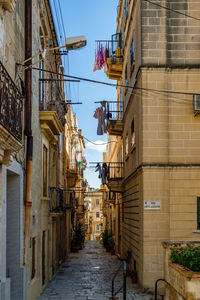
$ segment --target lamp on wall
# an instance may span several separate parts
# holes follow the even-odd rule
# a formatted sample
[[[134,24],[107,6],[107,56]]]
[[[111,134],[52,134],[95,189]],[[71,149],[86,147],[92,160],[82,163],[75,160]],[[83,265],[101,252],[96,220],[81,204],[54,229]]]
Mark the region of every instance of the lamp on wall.
[[[64,46],[60,46],[51,48],[46,48],[42,51],[38,52],[38,53],[22,62],[21,65],[23,65],[34,58],[38,56],[42,56],[40,57],[42,58],[32,64],[26,67],[25,69],[30,67],[40,62],[40,61],[45,59],[46,55],[47,52],[61,49],[62,48],[66,48],[67,52],[68,51],[79,49],[85,47],[87,43],[86,37],[84,36],[73,36],[75,37],[66,38],[65,40],[65,44]]]

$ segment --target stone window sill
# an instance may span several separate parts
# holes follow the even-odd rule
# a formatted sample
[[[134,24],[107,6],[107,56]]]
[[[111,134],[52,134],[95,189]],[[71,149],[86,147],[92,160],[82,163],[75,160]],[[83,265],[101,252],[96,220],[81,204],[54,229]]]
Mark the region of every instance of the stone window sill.
[[[191,231],[196,234],[200,234],[200,229],[196,230]]]

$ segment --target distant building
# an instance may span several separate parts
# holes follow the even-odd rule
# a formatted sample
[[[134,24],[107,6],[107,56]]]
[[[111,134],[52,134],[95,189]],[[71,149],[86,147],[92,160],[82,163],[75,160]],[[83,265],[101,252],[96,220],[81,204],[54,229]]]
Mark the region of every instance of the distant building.
[[[87,227],[85,228],[86,230],[86,239],[91,240],[99,240],[100,236],[103,231],[103,224],[102,203],[102,194],[100,190],[92,188],[88,188],[86,194],[85,192],[84,204],[85,202],[86,212],[86,223]]]

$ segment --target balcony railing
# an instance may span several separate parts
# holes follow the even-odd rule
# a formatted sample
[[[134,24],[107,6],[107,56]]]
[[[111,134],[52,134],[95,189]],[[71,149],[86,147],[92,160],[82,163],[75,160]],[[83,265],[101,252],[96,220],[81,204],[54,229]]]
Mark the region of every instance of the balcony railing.
[[[108,131],[110,135],[121,136],[123,131],[123,106],[122,102],[118,101],[108,101],[107,104],[107,131]]]
[[[122,120],[123,118],[123,107],[120,101],[107,101],[107,119],[110,120]]]
[[[54,187],[51,187],[50,190],[50,198],[49,207],[50,213],[60,213],[64,212],[65,205],[64,202],[64,191],[62,189]]]
[[[114,181],[119,181],[123,180],[124,176],[124,163],[122,162],[109,162],[111,163],[107,163],[108,171],[107,181],[109,182]]]
[[[23,98],[20,92],[10,76],[0,61],[0,124],[12,135],[21,143],[22,141],[22,123],[23,103]]]
[[[104,70],[107,75],[110,79],[116,79],[116,80],[120,79],[122,75],[123,63],[123,48],[122,37],[121,33],[117,33],[117,34],[112,35],[111,40],[97,40],[97,49],[95,61],[94,71],[99,70],[104,66]]]
[[[40,93],[39,98],[39,107],[40,111],[56,111],[62,125],[64,126],[66,122],[65,118],[66,108],[66,104],[64,100],[63,101],[64,95],[62,91],[61,85],[61,81],[57,79],[40,79],[39,82],[39,89]]]
[[[68,161],[67,169],[69,169],[69,170],[77,173],[78,171],[78,163],[76,159],[72,159]]]
[[[87,180],[83,180],[82,183],[82,187],[85,188],[89,185],[88,184]]]

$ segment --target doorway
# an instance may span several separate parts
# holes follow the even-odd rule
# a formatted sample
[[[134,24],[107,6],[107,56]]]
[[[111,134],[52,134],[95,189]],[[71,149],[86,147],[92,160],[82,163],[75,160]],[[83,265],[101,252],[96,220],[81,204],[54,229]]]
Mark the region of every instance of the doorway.
[[[11,279],[11,299],[16,300],[23,299],[23,278],[24,274],[22,266],[22,246],[21,248],[23,236],[22,231],[23,233],[22,227],[20,215],[21,215],[20,194],[20,176],[9,170],[7,170],[7,193],[6,224],[6,267],[7,277]]]

